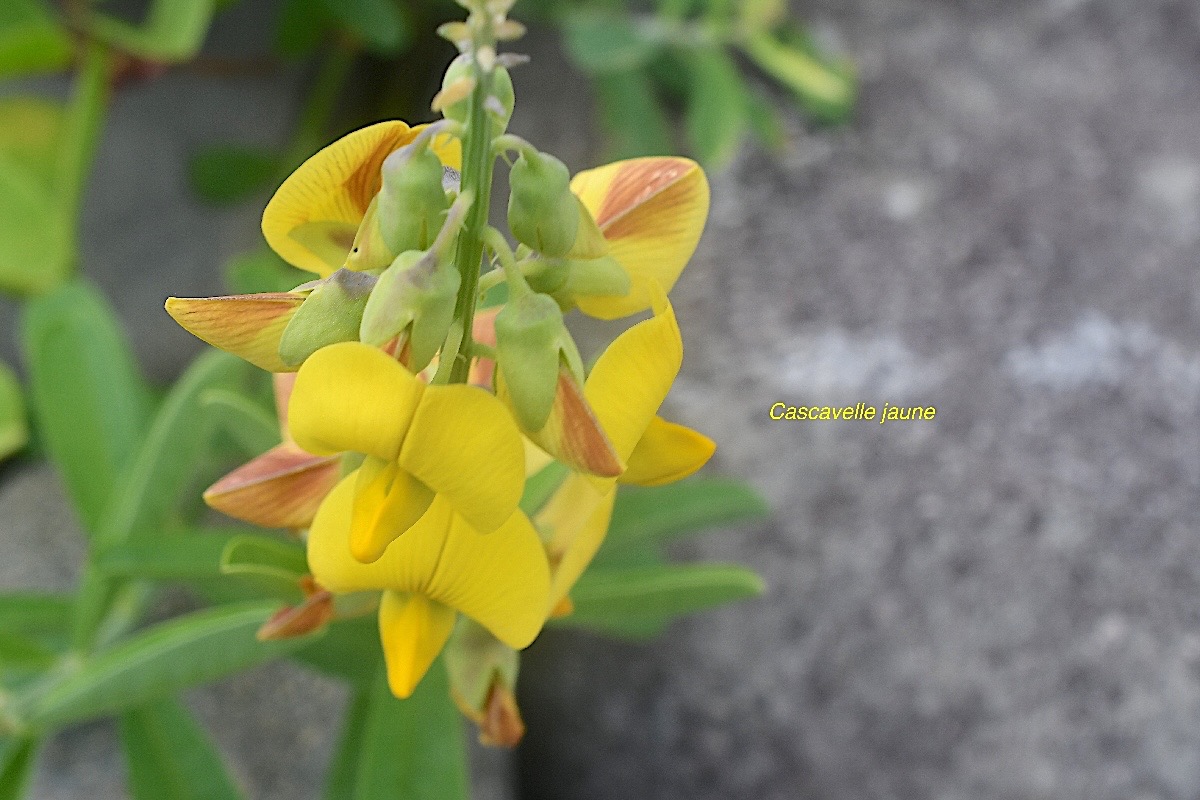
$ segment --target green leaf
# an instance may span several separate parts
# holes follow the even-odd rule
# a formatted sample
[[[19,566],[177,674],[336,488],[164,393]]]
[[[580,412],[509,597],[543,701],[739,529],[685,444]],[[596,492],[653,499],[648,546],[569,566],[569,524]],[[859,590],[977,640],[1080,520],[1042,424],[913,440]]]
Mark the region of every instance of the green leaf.
[[[0,362],[0,461],[23,448],[28,443],[29,433],[21,387],[14,373],[4,363]]]
[[[0,664],[6,668],[11,666],[34,667],[46,667],[53,662],[55,655],[53,651],[39,643],[31,637],[9,631],[0,630]]]
[[[116,492],[119,477],[128,466],[143,432],[151,398],[115,316],[98,292],[81,282],[66,285],[51,294],[32,300],[26,308],[22,337],[29,371],[31,404],[50,456],[63,477],[68,492],[88,531],[96,532],[105,508]]]
[[[133,800],[236,800],[244,796],[235,785],[209,737],[186,708],[173,698],[166,698],[131,710],[121,715],[119,722],[120,733],[128,770],[128,785]]]
[[[345,715],[337,749],[330,764],[322,800],[343,800],[354,796],[354,792],[364,731],[371,708],[372,693],[368,690],[358,689],[353,693]],[[370,664],[374,669],[372,676],[377,672],[377,664]]]
[[[729,162],[736,153],[746,122],[746,89],[735,66],[722,50],[714,48],[696,51],[691,58],[691,92],[686,114],[686,129],[697,158],[705,165],[720,166]]]
[[[133,707],[227,676],[280,656],[305,644],[306,638],[259,643],[254,634],[278,608],[277,601],[232,605],[192,613],[144,630],[85,662],[83,666],[29,701],[24,716],[33,729],[47,729]]]
[[[245,294],[263,292],[285,292],[307,281],[312,276],[293,267],[283,260],[266,246],[234,257],[227,263],[224,280],[234,294]]]
[[[610,141],[610,149],[614,160],[653,155],[668,155],[674,151],[669,123],[661,107],[648,77],[639,72],[597,74],[595,81],[599,101],[600,115]]]
[[[677,537],[696,533],[707,528],[765,517],[769,512],[769,507],[761,496],[746,484],[732,479],[699,477],[660,487],[622,487],[615,503],[608,534],[597,558],[598,562],[623,550],[651,544],[656,545]]]
[[[34,164],[0,159],[0,290],[26,295],[35,295],[47,291],[61,283],[69,273],[72,261],[70,224],[58,204],[57,198],[42,182],[42,176]]]
[[[220,564],[221,571],[226,574],[250,574],[276,578],[293,583],[309,572],[304,548],[296,542],[288,542],[263,536],[243,534],[230,540],[221,555]]]
[[[360,686],[367,685],[375,676],[380,653],[378,626],[375,615],[369,615],[332,623],[327,628],[324,636],[307,644],[292,655],[294,659],[322,673]]]
[[[41,743],[39,739],[33,738],[0,740],[0,800],[19,800],[24,797],[32,779],[38,749]]]
[[[215,9],[214,0],[154,0],[142,24],[137,26],[101,13],[92,14],[88,28],[93,35],[132,55],[155,61],[177,62],[189,59],[198,52],[205,38]]]
[[[639,24],[628,15],[607,13],[600,11],[585,10],[569,13],[564,22],[564,34],[567,53],[580,69],[594,74],[628,72],[644,67],[661,49],[664,42],[657,26]]]
[[[43,637],[52,638],[65,634],[69,627],[73,601],[72,596],[29,592],[0,594],[0,630],[21,633],[37,633]]]
[[[205,393],[202,400],[205,411],[217,419],[220,427],[226,431],[248,455],[256,456],[281,443],[280,427],[274,416],[265,411],[262,406],[241,393],[222,389],[214,389]]]
[[[380,669],[372,690],[371,700],[359,744],[359,758],[352,800],[466,800],[469,787],[461,717],[451,700],[446,672],[439,658],[431,668],[410,698],[402,701],[395,698],[388,688],[384,671]]]
[[[323,0],[326,11],[343,27],[361,39],[365,48],[379,55],[394,55],[406,48],[409,38],[409,31],[394,0]]]
[[[584,627],[652,623],[758,595],[764,589],[761,579],[749,569],[738,565],[696,564],[589,570],[577,583],[571,592],[574,609],[572,614],[564,619],[562,623]]]
[[[848,63],[830,63],[817,57],[814,51],[788,46],[767,33],[760,33],[748,38],[744,43],[745,52],[763,71],[796,93],[805,109],[823,122],[843,122],[853,109],[856,98],[856,84],[853,67]]]
[[[323,0],[284,0],[280,12],[276,33],[276,46],[282,55],[293,57],[309,55],[313,52],[324,37],[329,23],[329,15],[325,8]]]
[[[0,99],[0,161],[23,164],[32,169],[40,184],[49,190],[53,187],[57,168],[59,141],[63,131],[65,117],[63,104],[38,97],[15,96]]]
[[[240,145],[217,145],[207,147],[194,154],[189,160],[188,167],[189,180],[194,191],[204,199],[216,204],[229,204],[244,200],[263,190],[270,188],[280,165],[278,157],[268,150]]]
[[[70,65],[73,53],[71,37],[43,2],[36,0],[5,0],[0,6],[0,79],[18,77],[36,73],[63,70]]]

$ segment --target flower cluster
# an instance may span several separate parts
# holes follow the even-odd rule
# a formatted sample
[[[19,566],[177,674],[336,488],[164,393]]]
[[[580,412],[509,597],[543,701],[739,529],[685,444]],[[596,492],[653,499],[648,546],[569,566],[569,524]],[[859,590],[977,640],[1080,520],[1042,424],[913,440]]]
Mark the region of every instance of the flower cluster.
[[[461,49],[434,104],[445,119],[422,127],[391,120],[355,131],[315,154],[282,184],[265,209],[262,226],[267,242],[283,259],[317,277],[287,293],[167,300],[168,313],[196,336],[274,373],[284,442],[215,483],[204,496],[211,506],[235,517],[307,536],[311,601],[273,621],[265,635],[304,633],[338,616],[334,596],[367,592],[378,598],[379,629],[391,690],[407,698],[444,648],[457,702],[492,742],[513,744],[522,729],[512,698],[516,651],[530,645],[550,616],[570,614],[570,591],[604,540],[618,483],[658,485],[686,477],[708,461],[715,447],[707,437],[657,416],[682,361],[682,340],[668,294],[695,249],[708,211],[708,186],[701,168],[684,158],[649,158],[618,162],[570,177],[563,163],[504,131],[514,103],[506,68],[517,62],[495,54],[493,43],[520,35],[495,2],[442,29]],[[587,371],[562,316],[572,310],[606,320],[651,312],[618,336]],[[495,161],[510,162],[509,237],[486,224]],[[528,481],[556,461],[568,468],[556,490],[538,507],[521,506]]]

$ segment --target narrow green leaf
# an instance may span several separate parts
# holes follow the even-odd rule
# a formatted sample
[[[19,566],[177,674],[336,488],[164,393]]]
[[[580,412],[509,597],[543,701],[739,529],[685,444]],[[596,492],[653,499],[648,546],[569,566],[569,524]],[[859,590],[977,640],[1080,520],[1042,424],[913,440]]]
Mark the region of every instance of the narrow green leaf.
[[[44,185],[35,165],[5,160],[0,162],[0,290],[26,295],[36,295],[47,291],[60,284],[69,273],[71,261],[69,224],[57,205],[56,198]]]
[[[102,13],[91,15],[89,27],[93,35],[130,54],[152,60],[174,62],[187,60],[198,52],[205,38],[215,9],[214,0],[154,0],[142,24],[136,26]]]
[[[575,609],[565,621],[583,625],[590,621],[612,622],[662,619],[703,610],[719,605],[757,595],[764,589],[761,579],[749,569],[738,565],[695,564],[596,570],[591,570],[580,578],[570,595]]]
[[[17,77],[66,69],[70,65],[73,52],[71,37],[41,0],[5,0],[0,6],[0,79]]]
[[[29,592],[0,594],[0,630],[22,633],[40,633],[51,637],[64,634],[69,627],[73,600],[72,596]]]
[[[254,634],[278,608],[278,602],[259,602],[214,608],[189,614],[147,629],[96,656],[29,703],[23,716],[34,729],[46,729],[137,706],[226,676],[275,658],[304,645],[306,638],[259,643]]]
[[[408,45],[409,32],[395,0],[323,0],[326,11],[341,25],[361,39],[367,49],[379,55],[396,55]]]
[[[46,667],[54,660],[55,655],[53,651],[39,643],[31,637],[9,631],[0,630],[0,665],[6,668],[11,666],[32,667]]]
[[[24,738],[21,739],[0,740],[0,800],[19,800],[24,797],[32,779],[37,754],[41,741],[35,738]]]
[[[618,159],[655,155],[668,155],[674,151],[669,124],[647,76],[640,72],[600,73],[595,78],[601,118],[609,138],[612,157]]]
[[[4,363],[0,361],[0,461],[23,448],[28,442],[29,432],[21,387],[14,373]]]
[[[359,688],[354,691],[346,711],[337,749],[330,764],[323,794],[323,800],[344,800],[355,796],[355,787],[364,732],[370,711],[372,694],[368,689]]]
[[[204,393],[202,403],[207,413],[215,417],[222,429],[226,431],[248,455],[258,455],[279,444],[281,440],[280,427],[273,415],[264,410],[262,406],[241,393],[222,389],[215,389]]]
[[[732,479],[699,477],[655,488],[624,487],[620,490],[614,508],[609,531],[597,560],[624,549],[659,543],[717,526],[764,517],[769,513],[769,507],[761,496],[746,484]]]
[[[189,160],[188,167],[189,180],[194,191],[203,199],[218,204],[229,204],[244,200],[263,190],[269,188],[280,166],[278,157],[269,150],[241,145],[217,145],[207,147],[194,154]]]
[[[31,168],[38,177],[39,183],[49,191],[54,185],[58,158],[58,145],[63,130],[65,115],[63,105],[59,102],[31,96],[13,96],[0,99],[0,160],[23,164]]]
[[[805,109],[822,121],[831,122],[842,122],[852,111],[856,98],[856,84],[852,65],[845,63],[832,64],[818,59],[813,52],[786,45],[766,32],[749,37],[744,44],[746,53],[763,71],[796,93]]]
[[[151,397],[112,311],[99,293],[83,282],[67,285],[48,295],[33,300],[26,308],[23,330],[24,349],[29,370],[31,402],[49,454],[62,475],[68,491],[88,531],[97,531],[102,515],[143,434]]]
[[[260,292],[285,292],[307,281],[312,276],[295,268],[285,262],[266,246],[234,257],[228,263],[225,270],[225,280],[231,291],[237,294],[246,294]]]
[[[432,666],[410,699],[400,701],[391,694],[382,668],[374,682],[371,701],[360,743],[359,761],[352,800],[466,800],[469,788],[461,717],[450,698],[448,679],[440,659]]]
[[[293,583],[308,572],[306,555],[303,547],[296,542],[288,542],[263,536],[243,534],[229,541],[221,556],[220,563],[221,571],[226,574],[251,574],[282,579]]]
[[[128,770],[128,785],[133,800],[236,800],[244,796],[230,777],[210,738],[188,711],[175,698],[165,698],[131,710],[119,716],[119,728]]]
[[[659,27],[650,25],[640,25],[628,15],[591,10],[582,10],[569,13],[564,20],[564,39],[568,55],[580,69],[594,74],[635,71],[646,65],[661,49],[663,42]]]
[[[691,59],[691,91],[686,113],[686,130],[698,159],[707,166],[721,166],[729,162],[736,153],[746,122],[746,90],[736,67],[721,48],[711,48],[694,52]]]

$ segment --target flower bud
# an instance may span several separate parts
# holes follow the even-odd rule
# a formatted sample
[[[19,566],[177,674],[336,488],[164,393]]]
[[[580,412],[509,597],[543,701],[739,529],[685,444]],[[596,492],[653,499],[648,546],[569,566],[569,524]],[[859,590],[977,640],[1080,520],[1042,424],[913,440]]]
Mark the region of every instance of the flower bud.
[[[334,343],[357,340],[363,312],[376,281],[374,276],[342,268],[316,284],[285,328],[279,344],[279,354],[282,361],[289,366],[297,366],[320,348]]]
[[[554,404],[561,361],[565,358],[572,370],[581,375],[582,365],[573,341],[563,323],[562,313],[557,303],[547,295],[529,293],[514,298],[501,310],[495,321],[497,361],[506,388],[509,401],[519,424],[525,431],[537,431],[544,427]]]
[[[400,254],[382,274],[365,307],[358,332],[360,340],[376,347],[398,335],[407,332],[410,355],[408,366],[413,372],[419,372],[427,366],[443,344],[452,321],[461,277],[449,261],[440,261],[432,252],[408,251]]]
[[[510,175],[510,195],[508,209],[508,221],[511,231],[518,241],[549,257],[564,257],[573,247],[580,225],[577,201],[569,189],[570,177],[568,169],[562,162],[550,155],[539,153],[522,153],[513,166]]]
[[[443,166],[434,152],[426,147],[409,145],[389,155],[382,165],[382,187],[378,197],[378,228],[384,243],[392,255],[412,250],[425,250],[432,244],[442,225],[449,203],[443,187]],[[392,262],[390,257],[380,267]]]
[[[525,730],[515,698],[515,688],[519,665],[519,653],[499,641],[481,626],[464,617],[456,627],[446,647],[444,658],[453,698],[460,711],[480,726],[480,742],[485,745],[511,748],[518,744]]]
[[[624,297],[630,292],[631,281],[627,272],[616,259],[610,256],[604,256],[599,258],[586,260],[578,259],[566,261],[566,275],[558,289],[549,292],[565,311],[574,307],[578,296],[595,296]]]
[[[444,76],[440,97],[449,100],[441,110],[445,117],[465,124],[469,113],[470,98],[466,96],[459,98],[453,87],[463,85],[463,81],[473,80],[475,74],[471,54],[465,53],[460,55],[451,62]],[[490,109],[492,116],[492,135],[497,136],[504,132],[512,115],[515,102],[515,96],[511,79],[506,68],[497,65],[492,72],[492,83],[490,96],[496,100]]]

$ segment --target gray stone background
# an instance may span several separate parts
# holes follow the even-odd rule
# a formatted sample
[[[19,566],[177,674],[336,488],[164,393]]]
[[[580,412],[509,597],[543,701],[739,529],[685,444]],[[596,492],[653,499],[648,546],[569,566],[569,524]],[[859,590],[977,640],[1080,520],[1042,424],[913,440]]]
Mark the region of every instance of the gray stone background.
[[[1200,794],[1200,328],[1195,260],[1200,227],[1200,4],[1181,0],[838,0],[793,4],[859,62],[863,96],[853,125],[815,130],[792,118],[788,153],[776,159],[749,148],[713,179],[714,209],[698,254],[674,293],[688,354],[668,412],[718,440],[715,469],[747,479],[769,497],[776,514],[762,526],[718,532],[680,549],[679,556],[744,561],[763,573],[769,587],[762,599],[687,620],[647,646],[549,633],[528,653],[521,691],[530,732],[511,769],[493,756],[484,794],[502,797],[507,780],[525,798],[767,798],[815,800],[1195,800]],[[206,140],[283,142],[301,83],[296,73],[232,79],[176,72],[120,94],[104,143],[84,223],[85,271],[109,291],[150,374],[166,380],[199,350],[160,310],[163,296],[216,293],[222,259],[257,242],[256,209],[210,210],[189,196],[182,170],[185,154]],[[191,696],[253,798],[315,798],[341,692],[299,669],[277,664]],[[25,466],[0,473],[0,588],[69,586],[81,552],[52,474]],[[516,128],[582,169],[597,158],[583,85],[544,37],[528,41],[535,63],[519,71]],[[45,753],[34,798],[120,797],[121,769],[109,725],[94,724],[63,733]],[[937,420],[918,424],[770,422],[772,402],[935,404]],[[223,20],[210,47],[234,51],[257,38],[258,11],[240,10]],[[14,357],[12,305],[0,305],[0,356]]]

